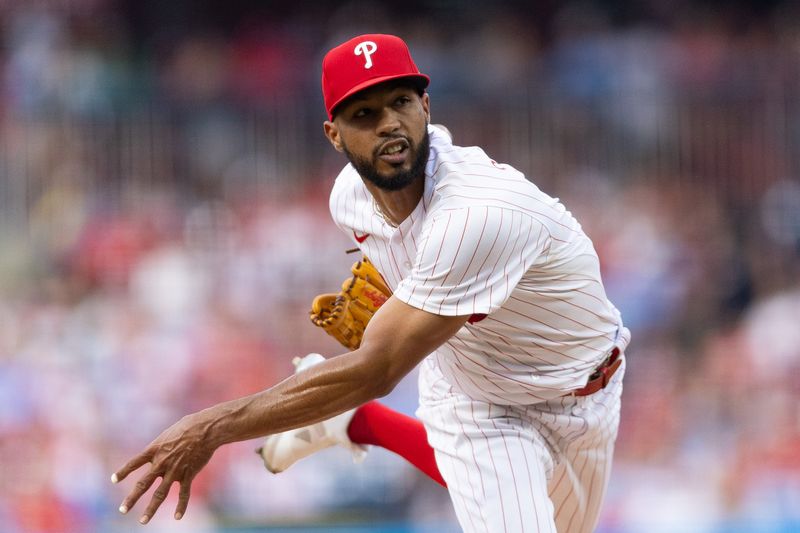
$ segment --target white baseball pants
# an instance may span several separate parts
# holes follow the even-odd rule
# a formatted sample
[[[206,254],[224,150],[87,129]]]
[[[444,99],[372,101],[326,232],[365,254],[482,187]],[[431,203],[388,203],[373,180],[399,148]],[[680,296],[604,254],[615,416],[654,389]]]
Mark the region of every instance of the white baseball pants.
[[[417,413],[425,424],[429,442],[434,449],[438,467],[446,482],[460,525],[465,532],[589,533],[594,530],[609,477],[619,420],[624,362],[605,388],[590,396],[561,398],[528,406],[501,406],[473,400],[456,391],[444,380],[433,362],[424,360],[420,377],[420,407]]]

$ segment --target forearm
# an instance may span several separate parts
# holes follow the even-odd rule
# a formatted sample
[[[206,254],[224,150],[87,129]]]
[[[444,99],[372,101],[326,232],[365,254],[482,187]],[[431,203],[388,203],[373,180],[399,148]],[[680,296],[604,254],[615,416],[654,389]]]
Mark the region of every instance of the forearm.
[[[260,393],[220,404],[195,414],[195,422],[201,424],[205,438],[214,446],[281,432],[319,422],[386,394],[428,354],[459,330],[468,317],[444,317],[417,310],[391,297],[375,315],[365,333],[360,349],[322,362]]]
[[[385,394],[386,386],[379,365],[365,363],[364,355],[356,351],[326,361],[259,393],[219,404],[198,413],[206,425],[208,438],[217,445],[240,441],[280,432],[314,423],[329,418]]]
[[[158,478],[162,480],[141,520],[145,524],[164,501],[174,481],[181,484],[176,517],[182,516],[188,503],[191,484],[195,476],[211,458],[215,450],[223,444],[285,431],[324,420],[386,394],[428,354],[455,333],[468,317],[443,317],[415,309],[391,297],[373,317],[358,350],[322,362],[260,393],[223,403],[185,417],[168,428],[143,450],[112,476],[114,482],[122,481],[128,474],[149,463],[149,471],[139,481],[120,507],[122,513],[127,512]]]

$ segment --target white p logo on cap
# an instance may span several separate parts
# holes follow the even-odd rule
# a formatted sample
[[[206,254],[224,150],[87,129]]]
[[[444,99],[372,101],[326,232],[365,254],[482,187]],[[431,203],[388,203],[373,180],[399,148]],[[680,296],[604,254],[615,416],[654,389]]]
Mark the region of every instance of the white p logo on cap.
[[[377,50],[377,45],[372,41],[364,41],[355,46],[354,51],[355,55],[365,55],[365,62],[364,69],[370,69],[373,64],[371,59],[371,55]]]

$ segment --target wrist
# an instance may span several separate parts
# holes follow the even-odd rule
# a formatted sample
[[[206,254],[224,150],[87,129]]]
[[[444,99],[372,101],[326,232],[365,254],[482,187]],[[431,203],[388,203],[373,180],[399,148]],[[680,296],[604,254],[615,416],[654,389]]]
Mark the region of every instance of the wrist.
[[[235,430],[236,426],[233,422],[233,410],[225,404],[220,404],[195,413],[188,416],[195,417],[193,421],[201,428],[203,441],[216,449],[223,445],[245,439],[239,438]]]

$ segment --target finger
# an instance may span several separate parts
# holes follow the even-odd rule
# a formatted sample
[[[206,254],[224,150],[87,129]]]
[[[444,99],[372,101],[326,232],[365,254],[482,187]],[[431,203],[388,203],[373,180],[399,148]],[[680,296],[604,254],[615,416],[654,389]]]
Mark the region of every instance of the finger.
[[[112,475],[111,479],[112,483],[117,483],[123,480],[131,473],[150,461],[150,454],[145,452],[140,454],[132,459],[120,469]]]
[[[180,484],[179,500],[176,509],[174,517],[176,520],[180,520],[185,513],[189,502],[191,489],[191,485],[193,480],[190,478],[182,481]]]
[[[171,478],[164,478],[154,492],[152,496],[149,504],[139,521],[140,523],[145,524],[151,519],[168,495],[172,484],[174,480]]]
[[[124,514],[133,507],[142,495],[147,491],[157,478],[159,476],[151,470],[135,484],[134,488],[125,499],[119,509],[120,512]]]

